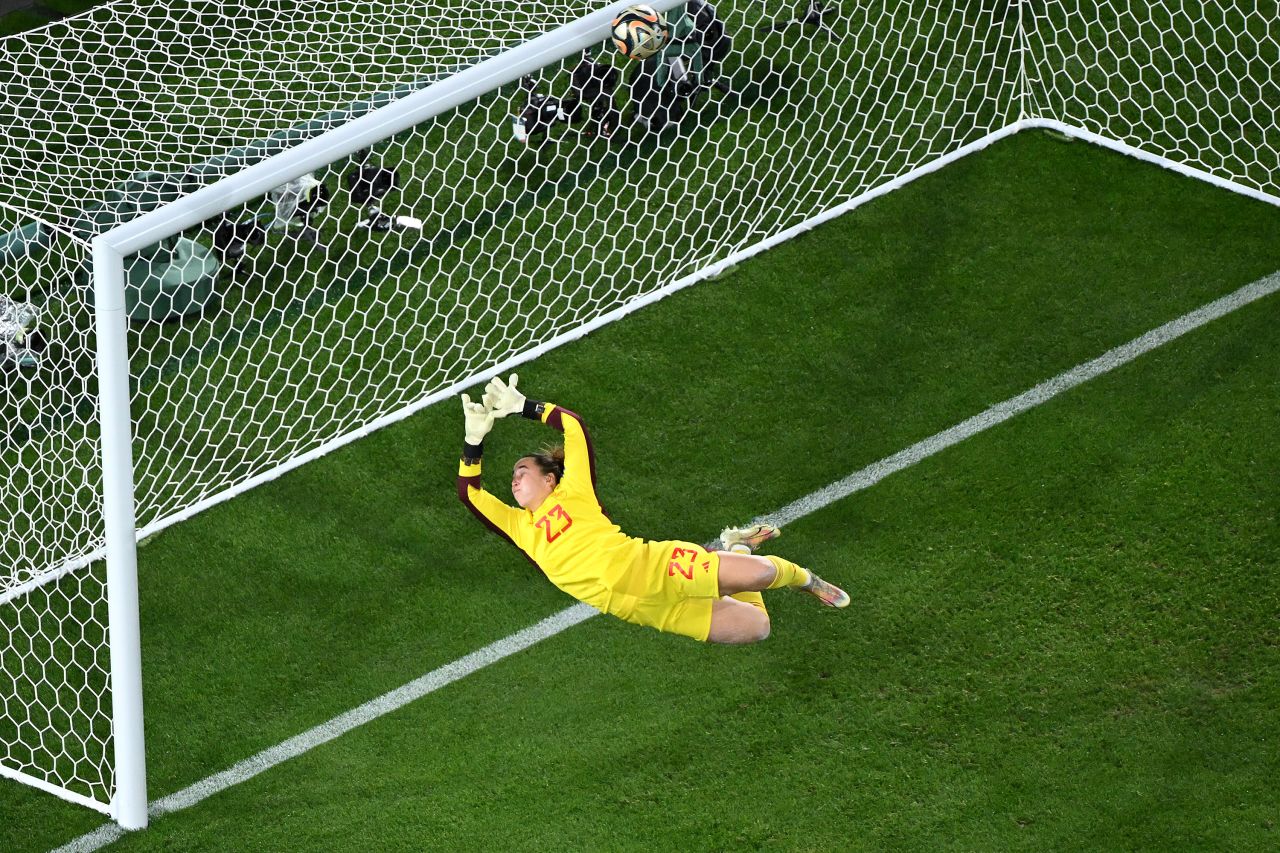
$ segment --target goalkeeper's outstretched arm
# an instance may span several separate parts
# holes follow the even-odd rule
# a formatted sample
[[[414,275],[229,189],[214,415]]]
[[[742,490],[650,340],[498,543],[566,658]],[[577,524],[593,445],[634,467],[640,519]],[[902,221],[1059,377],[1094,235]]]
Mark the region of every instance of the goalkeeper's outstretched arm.
[[[465,441],[458,472],[457,489],[459,498],[482,523],[515,545],[514,533],[518,512],[483,489],[481,475],[484,436],[491,430],[495,416],[480,403],[473,403],[465,393],[462,397],[465,422]]]

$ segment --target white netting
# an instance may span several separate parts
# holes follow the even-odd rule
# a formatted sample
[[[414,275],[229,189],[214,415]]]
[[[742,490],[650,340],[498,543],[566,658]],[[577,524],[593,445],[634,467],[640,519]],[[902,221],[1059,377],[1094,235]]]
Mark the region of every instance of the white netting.
[[[535,17],[510,14],[519,4],[506,0],[417,3],[253,1],[235,4],[118,2],[34,32],[0,40],[0,382],[0,462],[7,473],[0,486],[0,773],[51,785],[104,806],[112,797],[105,588],[100,564],[59,578],[48,571],[98,551],[103,535],[89,238],[141,212],[160,199],[184,195],[222,176],[584,13],[584,3],[543,3]],[[164,180],[149,185],[139,172],[164,173]],[[140,385],[139,394],[179,393]],[[145,375],[147,360],[143,354],[135,363]]]
[[[377,146],[367,164],[352,158],[314,175],[332,194],[327,212],[278,231],[276,198],[233,213],[239,223],[258,222],[265,245],[248,247],[238,266],[219,280],[216,307],[175,325],[138,325],[134,331],[139,525],[145,525],[478,372],[842,202],[1002,126],[1012,119],[1014,82],[1007,67],[1013,34],[984,11],[923,8],[901,21],[891,40],[881,30],[883,9],[828,14],[843,38],[801,23],[773,33],[767,25],[805,13],[803,6],[721,3],[713,17],[726,31],[716,88],[690,76],[691,95],[676,97],[674,75],[648,106],[635,93],[637,67],[606,49],[596,57],[625,76],[612,91],[619,129],[606,141],[585,106],[577,121],[552,123],[543,137],[534,118],[529,143],[517,141],[510,118],[528,104],[527,92],[514,84]],[[395,187],[376,204],[353,199],[351,177],[360,166],[396,172]],[[577,56],[542,71],[534,93],[566,99]],[[186,235],[204,247],[217,244],[213,222]],[[691,70],[703,59],[692,49],[682,59]],[[415,220],[411,228],[394,224],[397,216]]]
[[[1033,115],[1062,121],[1275,196],[1280,195],[1280,3],[1251,0],[1168,0],[1164,2],[1131,2],[1127,0],[1048,0],[1024,3],[1029,38],[1027,54]]]
[[[50,581],[0,605],[0,662],[0,767],[23,774],[30,780],[47,783],[105,805],[112,799],[114,776],[110,751],[111,727],[105,581],[101,564]]]
[[[49,231],[46,250],[3,264],[4,281],[30,282],[19,294],[10,289],[4,300],[33,309],[13,312],[28,322],[0,326],[0,400],[0,463],[6,475],[0,481],[0,537],[4,568],[0,572],[0,766],[108,802],[112,770],[107,753],[110,725],[107,691],[106,602],[102,565],[38,586],[39,575],[68,556],[97,547],[102,538],[96,387],[90,330],[84,318],[92,315],[92,299],[82,272],[89,260],[82,243]],[[23,225],[22,220],[0,209],[0,234]],[[55,282],[60,291],[49,299]]]
[[[512,14],[520,5],[512,0],[434,0],[430,2],[327,0],[255,0],[160,3],[122,0],[35,31],[0,40],[0,116],[4,117],[5,140],[0,149],[0,201],[41,217],[74,217],[86,204],[135,172],[189,166],[348,106],[422,84],[574,19],[593,8],[583,0],[538,3],[537,15]]]
[[[1158,12],[1108,25],[1109,6],[1083,18],[1056,3],[728,1],[671,12],[677,43],[643,67],[602,46],[580,70],[576,54],[542,70],[529,89],[510,84],[143,251],[126,266],[138,525],[157,525],[520,354],[1028,117],[1057,117],[1267,190],[1275,189],[1275,39],[1246,14],[1243,31],[1260,57],[1205,61],[1203,52],[1231,34],[1232,15],[1182,14],[1166,39]],[[212,2],[182,6],[117,4],[2,46],[0,87],[13,127],[0,149],[0,249],[10,298],[38,309],[46,342],[31,365],[9,358],[3,463],[15,473],[3,487],[6,573],[0,580],[0,623],[9,631],[0,689],[0,765],[104,803],[110,798],[101,586],[83,569],[22,595],[48,568],[94,550],[102,537],[89,266],[82,240],[353,116],[436,76],[580,15],[586,6],[537,7],[497,2],[440,5],[259,2],[231,9]],[[1257,134],[1225,124],[1269,111],[1273,122]],[[72,637],[79,626],[86,635],[52,651],[40,645],[44,635]],[[101,60],[111,73],[80,72]]]

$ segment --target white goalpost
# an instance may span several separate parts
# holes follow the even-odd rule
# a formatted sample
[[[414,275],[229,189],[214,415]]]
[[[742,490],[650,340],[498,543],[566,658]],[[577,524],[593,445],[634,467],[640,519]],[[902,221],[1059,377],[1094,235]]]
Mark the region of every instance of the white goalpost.
[[[0,482],[0,774],[108,814],[128,829],[147,825],[136,545],[137,541],[627,314],[1002,138],[1031,127],[1056,130],[1280,206],[1280,46],[1273,19],[1229,0],[1187,14],[1179,3],[1034,0],[901,4],[878,0],[658,0],[674,36],[664,51],[645,63],[623,59],[606,41],[611,18],[628,4],[543,3],[531,21],[528,6],[504,0],[391,3],[177,0],[160,5],[120,1],[1,44],[0,124],[0,381],[0,455],[11,476]]]

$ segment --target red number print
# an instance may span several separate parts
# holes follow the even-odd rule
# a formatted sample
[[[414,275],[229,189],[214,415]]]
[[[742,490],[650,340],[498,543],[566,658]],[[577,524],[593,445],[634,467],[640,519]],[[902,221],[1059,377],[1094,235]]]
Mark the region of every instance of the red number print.
[[[697,550],[678,547],[673,550],[668,566],[668,576],[674,576],[677,572],[687,579],[692,580],[693,578],[695,564],[698,554]],[[688,566],[684,565],[681,561],[685,559],[687,554]],[[709,563],[704,563],[704,569],[709,569]]]
[[[553,542],[572,526],[572,519],[560,504],[559,503],[535,522],[535,526],[544,528],[547,543]],[[564,522],[559,525],[555,522]]]

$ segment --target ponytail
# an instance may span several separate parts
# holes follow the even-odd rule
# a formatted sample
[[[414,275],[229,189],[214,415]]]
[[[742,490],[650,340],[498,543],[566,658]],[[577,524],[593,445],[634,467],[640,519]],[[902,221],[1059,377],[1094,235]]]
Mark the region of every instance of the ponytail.
[[[527,458],[532,459],[543,474],[551,474],[555,476],[557,484],[563,479],[565,454],[564,447],[559,445],[545,447],[536,453],[529,454]]]

